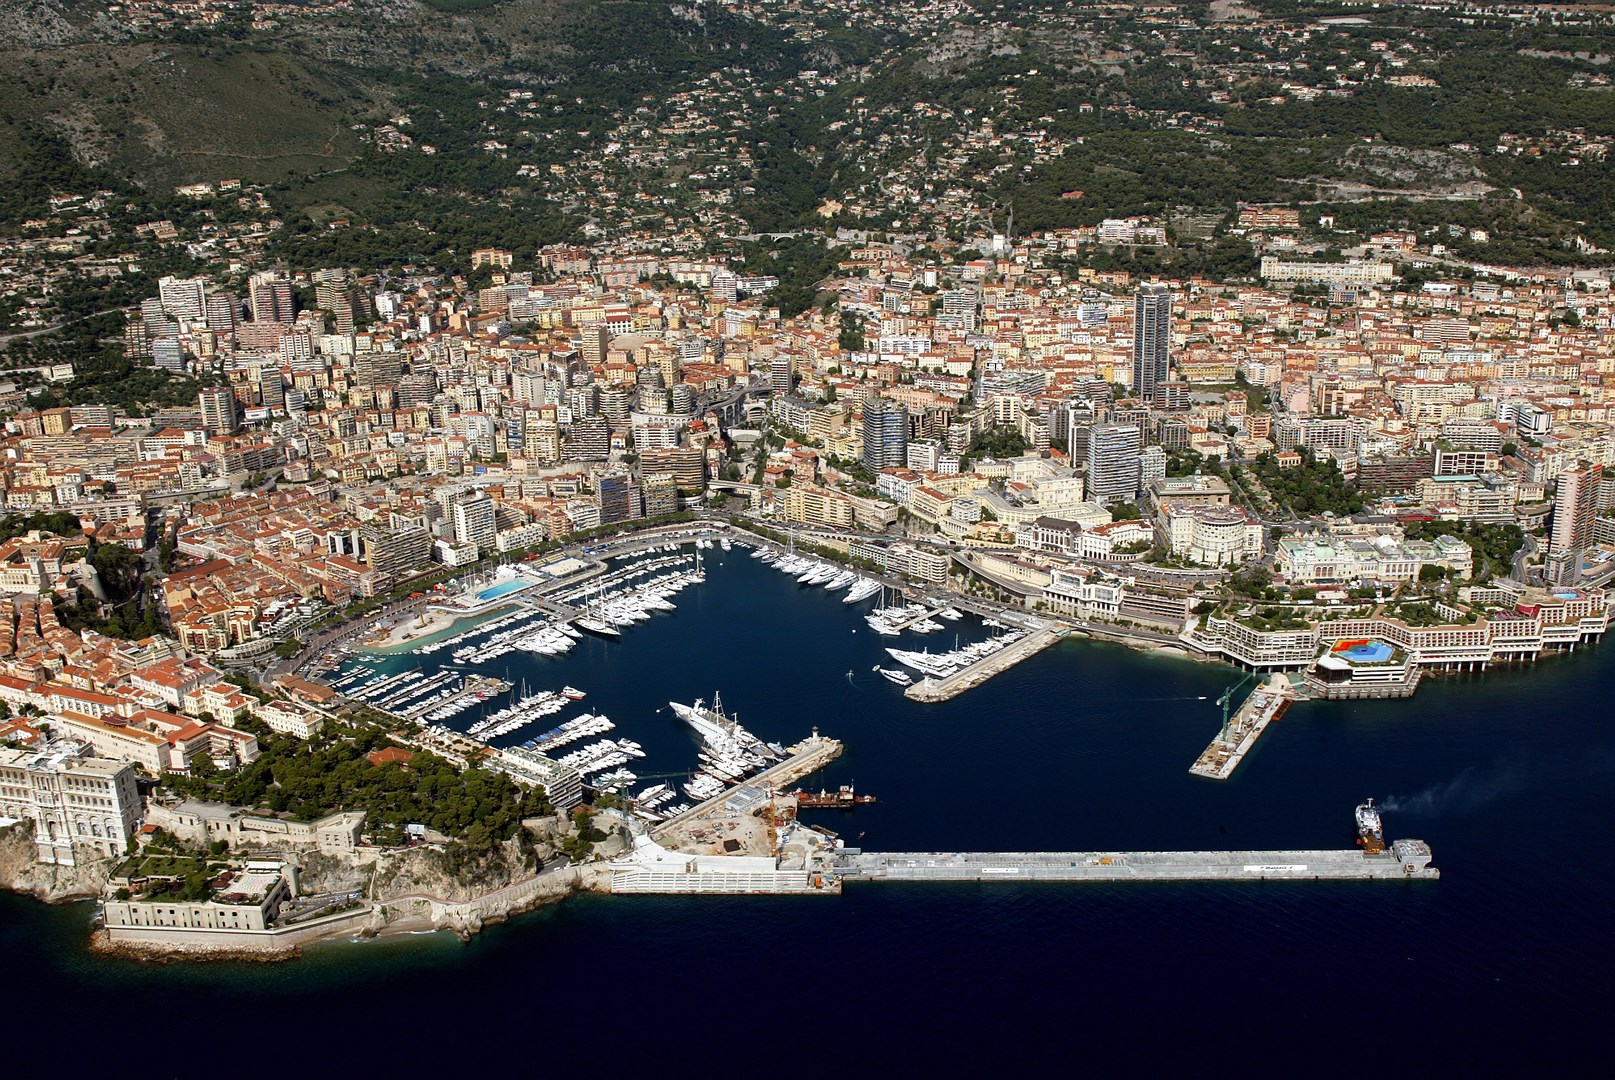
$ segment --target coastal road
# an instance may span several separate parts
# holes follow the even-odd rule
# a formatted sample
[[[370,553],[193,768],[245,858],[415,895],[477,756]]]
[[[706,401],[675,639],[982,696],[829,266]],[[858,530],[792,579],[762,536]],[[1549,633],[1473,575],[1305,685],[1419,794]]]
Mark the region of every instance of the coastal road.
[[[1165,646],[1180,649],[1187,649],[1185,642],[1177,635],[1165,632],[1101,622],[1066,616],[1059,616],[1058,621],[1090,635],[1133,642],[1154,647]],[[1014,582],[986,570],[975,564],[969,552],[960,551],[954,553],[955,560],[1000,588],[1015,592],[1025,587],[1022,583]],[[1006,608],[1004,613],[1012,617],[1014,612],[1021,609]]]
[[[1511,578],[1524,584],[1529,582],[1527,562],[1539,552],[1534,536],[1528,532],[1524,534],[1524,541],[1512,560]]]

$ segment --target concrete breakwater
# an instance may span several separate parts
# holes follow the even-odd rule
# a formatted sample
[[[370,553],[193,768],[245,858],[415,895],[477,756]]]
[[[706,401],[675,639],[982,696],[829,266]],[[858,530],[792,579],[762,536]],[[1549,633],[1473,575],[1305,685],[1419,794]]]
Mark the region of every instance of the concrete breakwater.
[[[1371,854],[1356,849],[1334,850],[1191,852],[884,853],[847,850],[837,860],[836,871],[843,881],[1006,882],[1333,880],[1437,879],[1441,872],[1430,864],[1430,848],[1420,840],[1398,840],[1387,851]]]
[[[1254,690],[1227,725],[1202,753],[1190,770],[1193,774],[1219,780],[1228,779],[1252,749],[1269,724],[1280,718],[1291,704],[1291,692],[1282,677],[1275,676],[1270,682]]]
[[[1066,633],[1062,629],[1041,629],[1032,632],[1026,637],[988,655],[950,676],[941,679],[927,678],[905,689],[905,696],[911,700],[929,703],[945,701],[976,687],[1059,641]]]

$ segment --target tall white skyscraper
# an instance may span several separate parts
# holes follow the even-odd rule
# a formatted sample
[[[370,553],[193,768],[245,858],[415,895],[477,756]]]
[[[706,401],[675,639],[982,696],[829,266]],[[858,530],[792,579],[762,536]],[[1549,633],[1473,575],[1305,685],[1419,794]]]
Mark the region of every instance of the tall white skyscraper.
[[[1138,426],[1131,424],[1097,424],[1091,428],[1089,434],[1087,468],[1087,496],[1093,501],[1106,505],[1129,501],[1136,497],[1140,485],[1141,465],[1141,436]]]

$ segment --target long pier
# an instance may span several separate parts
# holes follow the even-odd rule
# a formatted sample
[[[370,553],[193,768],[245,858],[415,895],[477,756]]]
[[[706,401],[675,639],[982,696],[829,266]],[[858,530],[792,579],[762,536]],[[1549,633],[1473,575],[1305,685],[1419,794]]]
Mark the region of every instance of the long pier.
[[[1441,872],[1431,865],[1429,845],[1417,840],[1399,840],[1384,852],[1369,854],[1359,849],[1274,851],[957,853],[874,853],[849,850],[837,857],[835,871],[844,882],[875,881],[902,882],[1084,882],[1308,880],[1425,880],[1438,878]]]
[[[1193,774],[1213,779],[1227,779],[1244,759],[1269,724],[1284,714],[1291,702],[1288,691],[1276,684],[1283,676],[1277,676],[1273,683],[1256,688],[1246,699],[1228,725],[1207,747],[1189,770]]]
[[[687,825],[717,810],[724,809],[729,801],[745,789],[754,789],[760,792],[779,790],[821,769],[843,752],[843,744],[838,740],[817,735],[817,728],[814,734],[791,749],[791,754],[785,760],[699,804],[682,814],[659,823],[649,833],[654,838],[665,836],[676,827]]]
[[[905,696],[912,700],[930,703],[948,700],[975,687],[1057,642],[1065,635],[1066,630],[1044,628],[1032,632],[1026,637],[990,654],[944,679],[926,678],[905,690]]]

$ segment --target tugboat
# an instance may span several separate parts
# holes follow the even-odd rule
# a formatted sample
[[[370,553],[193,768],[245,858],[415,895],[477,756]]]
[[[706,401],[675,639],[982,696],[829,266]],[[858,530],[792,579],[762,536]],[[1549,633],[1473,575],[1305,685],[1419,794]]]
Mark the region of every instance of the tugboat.
[[[1368,798],[1364,803],[1357,806],[1355,810],[1356,823],[1359,836],[1357,843],[1363,847],[1365,854],[1377,854],[1383,852],[1385,847],[1381,815],[1372,798]]]

